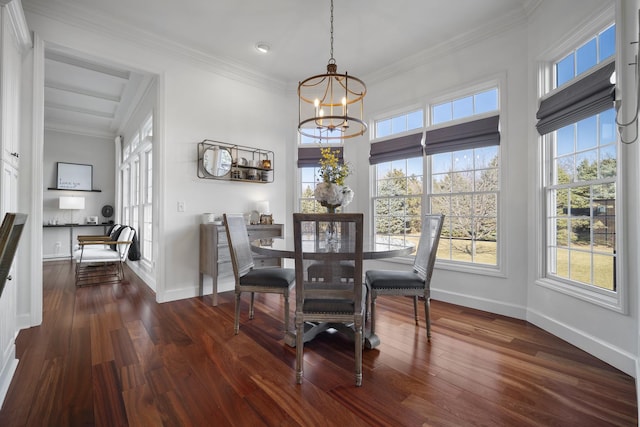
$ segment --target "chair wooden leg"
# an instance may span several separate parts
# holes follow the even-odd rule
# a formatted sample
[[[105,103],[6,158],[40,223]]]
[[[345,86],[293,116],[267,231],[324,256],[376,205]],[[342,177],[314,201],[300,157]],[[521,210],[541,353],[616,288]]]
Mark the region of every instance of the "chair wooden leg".
[[[413,299],[414,312],[415,324],[418,325],[419,325],[419,319],[417,306],[418,304],[418,296],[414,296]]]
[[[240,308],[240,304],[241,292],[236,291],[235,298],[235,306],[234,327],[234,333],[237,335],[239,332],[239,326]]]
[[[362,385],[362,361],[363,339],[363,332],[362,319],[358,320],[356,318],[355,326],[354,324],[355,330],[355,382],[358,387]]]
[[[430,309],[430,298],[426,297],[425,298],[425,309],[426,329],[427,337],[428,341],[430,341],[431,335],[431,330]]]
[[[375,328],[376,308],[376,296],[372,291],[371,296],[371,335],[375,335]]]
[[[296,374],[296,380],[297,384],[302,384],[303,374],[303,362],[304,342],[303,338],[304,332],[304,325],[300,317],[301,316],[296,315]]]
[[[289,330],[289,308],[290,310],[289,303],[289,296],[288,294],[284,294],[284,329],[285,335]]]
[[[254,317],[254,301],[255,293],[253,292],[251,292],[250,304],[249,315],[249,319],[253,319]]]

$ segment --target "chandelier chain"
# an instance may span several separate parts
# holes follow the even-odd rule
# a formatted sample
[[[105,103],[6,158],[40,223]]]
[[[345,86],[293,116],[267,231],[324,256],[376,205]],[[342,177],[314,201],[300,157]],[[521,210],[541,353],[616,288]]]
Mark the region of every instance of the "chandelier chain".
[[[333,32],[334,34],[333,15],[334,6],[333,4],[333,0],[331,0],[330,5],[330,62],[335,62],[333,48],[333,43],[334,39]]]

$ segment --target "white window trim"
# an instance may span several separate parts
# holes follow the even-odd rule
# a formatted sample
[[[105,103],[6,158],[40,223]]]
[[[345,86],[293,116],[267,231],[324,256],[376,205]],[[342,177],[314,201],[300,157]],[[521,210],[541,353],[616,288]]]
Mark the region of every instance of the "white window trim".
[[[616,282],[617,290],[614,292],[586,285],[578,285],[556,278],[547,277],[547,249],[546,245],[547,221],[546,184],[549,179],[550,167],[546,152],[548,143],[545,137],[537,134],[534,127],[533,131],[537,140],[537,164],[541,166],[536,168],[536,191],[534,220],[536,231],[536,238],[534,252],[536,256],[536,277],[534,283],[539,286],[567,295],[622,314],[629,314],[627,271],[620,266],[628,266],[626,230],[626,215],[627,203],[624,197],[617,196],[615,204],[616,212]],[[613,8],[609,7],[584,23],[568,32],[562,43],[546,51],[538,61],[538,73],[537,102],[555,93],[557,89],[552,90],[554,74],[554,63],[563,58],[567,53],[586,42],[615,18]],[[626,185],[621,178],[625,176],[630,156],[623,156],[624,145],[617,143],[618,167],[616,181],[617,194],[622,195],[626,193]],[[594,69],[579,76],[583,78],[611,61],[607,60],[596,65]],[[617,24],[616,29],[616,43],[619,50],[620,30]],[[620,57],[618,49],[614,58]]]
[[[474,83],[461,89],[442,94],[430,100],[427,104],[427,113],[430,119],[432,105],[468,96],[497,87],[498,91],[498,109],[490,112],[479,114],[426,127],[427,131],[473,121],[499,114],[500,118],[500,128],[501,142],[498,149],[500,161],[499,175],[498,208],[496,217],[498,234],[497,244],[496,265],[487,265],[476,263],[466,263],[457,261],[437,259],[436,267],[440,269],[465,273],[503,278],[508,276],[507,252],[506,247],[509,240],[507,236],[504,212],[506,203],[507,183],[503,177],[507,176],[508,164],[505,160],[508,155],[508,143],[506,143],[508,132],[508,112],[506,88],[506,72],[483,81]],[[424,176],[429,180],[425,184],[424,198],[431,189],[431,169],[427,162]],[[425,200],[422,206],[427,206]]]

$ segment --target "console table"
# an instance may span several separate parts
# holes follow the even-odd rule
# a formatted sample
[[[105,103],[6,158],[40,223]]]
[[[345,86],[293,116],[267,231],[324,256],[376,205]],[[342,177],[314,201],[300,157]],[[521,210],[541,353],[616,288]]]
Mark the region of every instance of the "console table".
[[[224,225],[208,224],[200,224],[200,231],[199,285],[200,287],[200,295],[204,294],[203,279],[205,274],[211,276],[213,284],[212,297],[213,301],[211,305],[216,306],[218,302],[217,291],[218,293],[218,279],[224,277],[233,277],[233,271],[230,254],[227,241],[226,231]],[[247,229],[250,241],[258,239],[270,239],[276,237],[283,237],[283,224],[274,224],[268,225],[258,224],[256,225],[247,225]],[[281,266],[281,259],[278,257],[254,254],[254,258],[255,268]]]
[[[103,228],[102,235],[106,234],[106,232],[110,224],[50,224],[44,224],[42,228],[69,228],[69,243],[70,241],[69,247],[70,253],[69,255],[72,259],[73,255],[73,234],[74,228],[99,227]]]

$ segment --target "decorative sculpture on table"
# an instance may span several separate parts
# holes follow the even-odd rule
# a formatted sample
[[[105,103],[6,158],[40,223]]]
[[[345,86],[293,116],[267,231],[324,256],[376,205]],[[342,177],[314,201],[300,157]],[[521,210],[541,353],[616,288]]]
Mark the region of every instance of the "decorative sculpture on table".
[[[319,175],[322,181],[317,184],[314,191],[314,197],[322,206],[327,208],[327,212],[331,213],[335,213],[337,208],[348,205],[353,199],[354,193],[348,186],[344,185],[345,178],[350,174],[349,165],[341,161],[337,156],[338,150],[332,152],[331,148],[321,148],[321,154]]]

